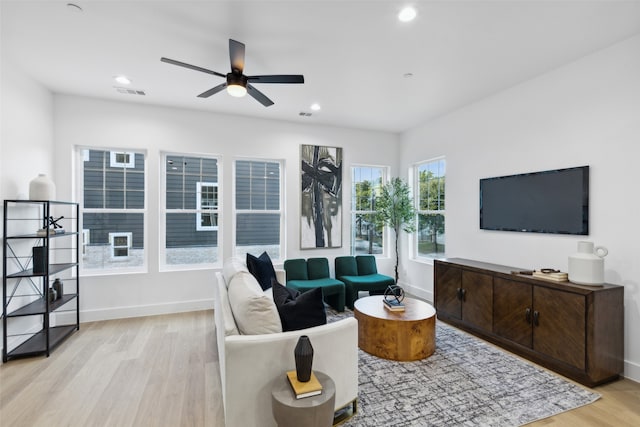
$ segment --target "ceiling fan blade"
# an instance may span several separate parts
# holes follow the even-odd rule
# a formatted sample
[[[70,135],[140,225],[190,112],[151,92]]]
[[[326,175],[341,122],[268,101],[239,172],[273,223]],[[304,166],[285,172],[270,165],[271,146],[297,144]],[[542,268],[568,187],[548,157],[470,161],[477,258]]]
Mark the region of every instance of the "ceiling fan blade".
[[[229,48],[230,60],[232,71],[237,73],[242,74],[244,69],[245,55],[245,45],[242,43],[232,39],[229,39]]]
[[[217,72],[193,65],[163,57],[162,56],[161,61],[163,62],[179,66],[206,73],[214,75],[221,77],[226,78],[226,75]]]
[[[247,84],[247,93],[259,102],[266,107],[270,106],[274,104],[274,102],[272,101],[265,95],[257,89],[251,85]]]
[[[261,76],[249,76],[248,81],[255,83],[285,83],[289,84],[304,83],[304,75],[263,75]]]
[[[225,89],[227,85],[227,83],[225,82],[204,92],[197,96],[203,98],[207,98]]]

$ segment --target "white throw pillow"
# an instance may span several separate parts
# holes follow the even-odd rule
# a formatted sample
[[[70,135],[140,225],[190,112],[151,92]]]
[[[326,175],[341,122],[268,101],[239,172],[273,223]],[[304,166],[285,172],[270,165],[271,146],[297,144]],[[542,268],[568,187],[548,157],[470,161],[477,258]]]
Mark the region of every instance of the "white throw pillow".
[[[237,327],[241,334],[248,335],[256,335],[282,332],[282,327],[279,315],[273,299],[265,295],[255,277],[247,272],[238,272],[233,277],[228,285],[228,294],[230,304]]]
[[[216,274],[219,283],[217,284],[219,293],[220,303],[220,309],[223,315],[225,332],[225,336],[235,335],[239,334],[228,298],[228,293],[227,288],[221,273]]]
[[[244,261],[237,257],[232,257],[224,261],[223,270],[223,274],[227,288],[228,288],[231,280],[237,273],[242,271],[247,272],[249,271]]]

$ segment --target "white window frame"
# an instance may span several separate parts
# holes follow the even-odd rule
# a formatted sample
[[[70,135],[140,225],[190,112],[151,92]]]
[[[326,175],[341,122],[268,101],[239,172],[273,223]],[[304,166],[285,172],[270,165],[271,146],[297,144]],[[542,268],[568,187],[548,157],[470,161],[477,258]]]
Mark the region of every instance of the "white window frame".
[[[117,260],[123,259],[127,259],[130,255],[130,250],[132,246],[132,239],[133,235],[132,232],[109,232],[109,242],[110,248],[111,258]],[[120,237],[127,237],[127,242],[126,246],[118,245],[117,247],[114,243],[114,240]],[[116,249],[122,249],[126,247],[126,255],[116,255]]]
[[[239,255],[236,239],[237,216],[244,213],[257,214],[278,214],[280,218],[279,249],[279,258],[272,258],[273,263],[279,263],[286,259],[286,243],[285,220],[285,211],[284,206],[286,206],[285,191],[285,159],[264,158],[242,157],[238,157],[233,160],[232,210],[233,214],[232,235],[232,253],[235,257]],[[236,167],[238,161],[247,161],[279,163],[279,210],[269,210],[237,209],[236,198]],[[258,254],[252,254],[257,256]]]
[[[353,220],[357,214],[374,214],[376,210],[355,210],[355,200],[356,196],[355,189],[356,191],[354,176],[355,169],[370,168],[380,169],[382,173],[381,180],[381,185],[388,183],[390,171],[390,167],[381,165],[357,164],[353,164],[351,167],[351,202],[349,207],[350,209],[350,251],[353,252],[355,236],[354,222]],[[382,254],[372,254],[378,258],[385,258],[389,257],[388,244],[388,227],[384,227],[382,233]],[[355,255],[355,253],[351,253],[351,255]]]
[[[199,210],[196,214],[196,231],[218,231],[218,225],[216,220],[214,225],[206,226],[202,224],[202,215],[204,214],[213,216],[213,218],[217,218],[219,201],[218,192],[218,183],[210,182],[196,182],[196,208]],[[202,207],[202,186],[207,187],[213,187],[215,190],[215,206],[213,207],[205,206],[207,207]]]
[[[84,214],[93,213],[101,213],[105,214],[114,213],[122,214],[126,213],[143,214],[143,231],[144,235],[143,244],[143,255],[142,264],[138,266],[120,266],[112,268],[96,268],[86,269],[81,262],[81,273],[85,276],[99,276],[138,273],[146,273],[148,270],[148,258],[149,254],[148,235],[148,217],[147,213],[148,203],[148,197],[145,196],[143,208],[139,209],[89,208],[84,208],[84,162],[89,160],[89,151],[93,150],[109,152],[111,160],[111,153],[127,153],[133,155],[134,162],[131,167],[135,167],[135,154],[143,155],[144,166],[144,191],[146,195],[148,191],[148,169],[147,164],[148,152],[144,150],[131,151],[117,147],[91,146],[75,146],[77,163],[76,172],[76,188],[77,200],[81,201],[80,212],[80,228],[84,229],[82,219]]]
[[[135,152],[117,151],[110,151],[110,167],[127,168],[135,168]],[[128,162],[121,162],[117,160],[117,155],[123,155],[128,156]]]
[[[161,152],[160,159],[160,169],[161,173],[160,186],[160,204],[158,225],[159,239],[159,247],[158,252],[160,272],[175,271],[200,270],[215,268],[220,268],[225,257],[222,251],[222,239],[220,228],[223,224],[223,167],[222,156],[217,154],[207,154],[188,152],[172,152]],[[197,209],[167,209],[166,165],[169,157],[174,156],[214,159],[217,161],[218,177],[218,183],[204,182],[198,182],[198,184],[210,184],[214,185],[218,188],[217,197],[217,208],[209,211],[217,217],[217,224],[212,228],[197,228],[201,218]],[[168,264],[166,261],[167,257],[166,242],[166,218],[168,213],[193,213],[196,212],[196,230],[201,231],[218,231],[217,249],[218,253],[217,260],[211,263],[183,264]],[[196,207],[200,207],[200,191],[197,191]]]
[[[445,161],[445,171],[446,169],[446,160],[445,155],[415,163],[412,168],[414,192],[414,206],[416,214],[415,219],[416,231],[413,238],[413,256],[414,260],[432,263],[434,259],[444,257],[446,252],[446,208],[442,209],[432,210],[428,209],[424,210],[420,209],[420,168],[431,163],[442,161]],[[420,240],[418,237],[419,229],[419,215],[433,215],[438,213],[444,217],[445,231],[443,234],[445,241],[445,252],[441,253],[420,254],[418,248]],[[446,171],[445,173],[445,189],[446,187]]]
[[[82,229],[82,255],[86,257],[87,247],[90,243],[90,230],[88,229]]]

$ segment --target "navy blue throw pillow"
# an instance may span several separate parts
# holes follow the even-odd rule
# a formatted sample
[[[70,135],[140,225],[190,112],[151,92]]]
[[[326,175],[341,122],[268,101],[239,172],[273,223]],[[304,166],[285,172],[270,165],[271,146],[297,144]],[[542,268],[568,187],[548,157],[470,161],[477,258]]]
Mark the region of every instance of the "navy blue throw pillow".
[[[246,259],[247,267],[249,271],[257,280],[263,290],[267,290],[271,287],[272,281],[277,281],[274,266],[273,268],[272,262],[265,250],[258,258],[248,253],[247,252]]]
[[[290,292],[290,289],[274,281],[273,288],[273,297],[282,322],[283,331],[288,331],[299,330],[321,325],[326,324],[326,316],[321,287],[315,288],[294,297],[295,294]]]

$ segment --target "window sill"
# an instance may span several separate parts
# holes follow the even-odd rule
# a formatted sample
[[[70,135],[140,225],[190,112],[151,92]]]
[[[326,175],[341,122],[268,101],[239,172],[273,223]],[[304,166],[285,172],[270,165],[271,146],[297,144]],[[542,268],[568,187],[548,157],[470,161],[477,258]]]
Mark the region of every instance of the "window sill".
[[[434,265],[434,261],[438,259],[442,259],[446,258],[446,254],[442,254],[442,255],[426,258],[428,257],[414,257],[410,259],[412,261],[417,263],[422,264],[433,266]]]
[[[80,270],[81,277],[89,277],[110,276],[119,275],[142,274],[147,274],[148,270],[145,268],[141,269],[125,269],[103,270]]]
[[[186,271],[192,271],[205,270],[218,269],[218,270],[222,269],[222,263],[217,262],[217,263],[202,264],[176,265],[166,265],[160,266],[159,271],[161,273],[173,272]]]

